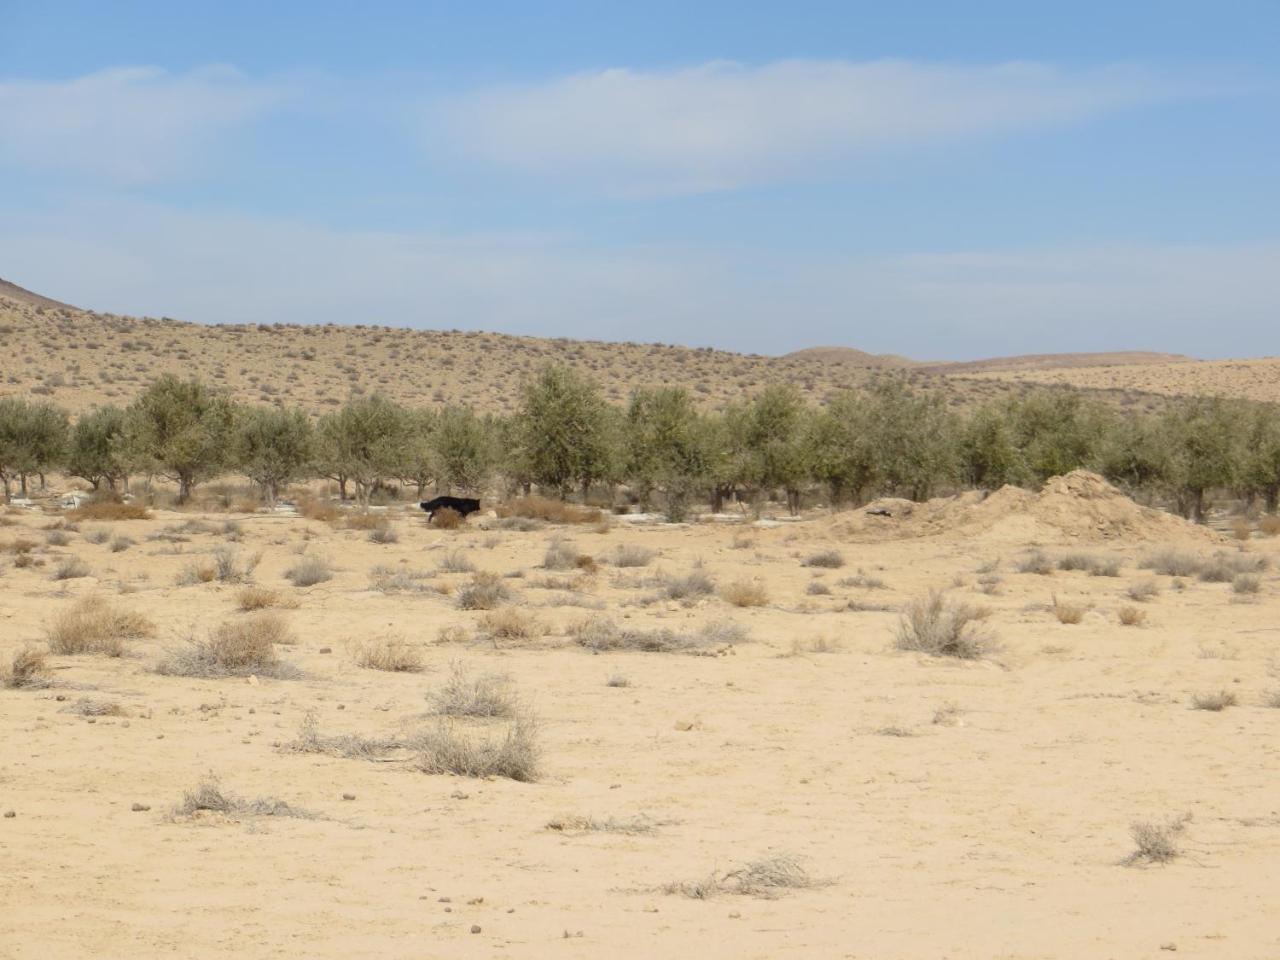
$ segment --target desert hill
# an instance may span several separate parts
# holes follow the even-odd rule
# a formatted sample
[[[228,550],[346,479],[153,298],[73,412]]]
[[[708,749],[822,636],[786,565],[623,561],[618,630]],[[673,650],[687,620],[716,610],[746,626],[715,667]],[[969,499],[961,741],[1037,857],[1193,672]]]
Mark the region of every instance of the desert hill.
[[[164,318],[122,316],[79,309],[0,280],[0,333],[6,348],[0,355],[0,395],[40,395],[76,412],[103,403],[125,404],[160,373],[194,374],[228,391],[239,402],[296,404],[316,413],[340,404],[354,394],[380,392],[406,404],[457,402],[496,412],[513,408],[521,378],[547,361],[564,362],[600,380],[610,401],[623,402],[634,387],[661,384],[685,384],[709,408],[752,394],[771,381],[792,381],[816,404],[840,389],[862,385],[888,372],[907,377],[914,384],[945,390],[954,405],[963,406],[1046,382],[1076,385],[1124,405],[1152,409],[1166,395],[1185,392],[1266,393],[1251,377],[1231,380],[1244,366],[1222,368],[1223,382],[1198,382],[1196,371],[1215,369],[1201,362],[1158,354],[1070,354],[1004,358],[966,363],[927,363],[843,347],[818,347],[775,357],[655,343],[623,343],[362,325],[205,325]],[[1280,364],[1262,377],[1274,392]]]

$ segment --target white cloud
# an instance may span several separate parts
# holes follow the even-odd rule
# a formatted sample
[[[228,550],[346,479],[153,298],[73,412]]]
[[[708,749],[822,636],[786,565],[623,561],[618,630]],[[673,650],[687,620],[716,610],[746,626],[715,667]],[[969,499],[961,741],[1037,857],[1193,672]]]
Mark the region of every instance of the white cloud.
[[[1274,325],[1280,298],[1280,244],[1221,246],[1096,246],[835,259],[820,262],[777,256],[731,260],[684,248],[610,250],[558,237],[337,231],[301,223],[252,217],[182,212],[137,203],[81,204],[61,215],[27,214],[10,219],[0,237],[3,276],[48,296],[104,310],[172,316],[206,322],[370,323],[618,340],[675,342],[773,354],[826,343],[930,359],[964,359],[1015,353],[1152,348],[1209,357],[1275,353]]]
[[[613,192],[686,193],[719,190],[822,170],[887,146],[926,143],[1078,121],[1144,103],[1191,93],[1190,87],[1136,66],[1067,69],[1028,61],[974,67],[889,60],[866,62],[791,60],[755,67],[723,62],[663,71],[612,69],[572,75],[544,83],[479,90],[451,100],[439,110],[443,123],[463,151],[501,166],[588,182]]]
[[[128,184],[184,173],[218,135],[263,113],[284,96],[281,87],[254,83],[230,67],[207,67],[176,75],[155,67],[115,67],[66,81],[0,80],[0,160],[41,169],[60,168],[93,173]]]

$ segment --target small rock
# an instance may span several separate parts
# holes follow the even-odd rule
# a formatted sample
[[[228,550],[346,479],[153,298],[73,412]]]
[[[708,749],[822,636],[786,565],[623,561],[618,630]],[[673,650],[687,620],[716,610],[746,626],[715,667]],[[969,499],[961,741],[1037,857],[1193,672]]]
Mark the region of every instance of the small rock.
[[[443,896],[438,898],[437,902],[444,903],[451,903],[451,897]]]
[[[450,795],[450,799],[462,800],[469,799],[469,794],[466,793],[460,790],[455,790]]]
[[[738,911],[733,911],[728,914],[729,919],[740,919],[742,914]]]
[[[256,709],[252,707],[248,708],[248,713],[252,715],[256,713]]]
[[[342,795],[342,799],[346,801],[352,801],[356,799],[356,795],[345,791]]]
[[[86,717],[86,722],[90,724],[96,724],[96,718],[92,717],[88,717],[87,719]]]
[[[477,924],[473,924],[470,929],[471,934],[477,934],[481,933],[481,927]]]
[[[134,802],[131,806],[131,812],[145,812],[151,809],[150,805],[137,802]]]
[[[1166,951],[1176,952],[1178,949],[1176,943],[1166,943],[1160,945],[1160,949]]]
[[[16,812],[12,810],[9,810],[4,812],[4,818],[10,819],[16,817]]]
[[[323,647],[319,648],[318,653],[323,654],[330,654],[333,650],[329,647]]]
[[[508,908],[506,912],[509,914],[511,914],[515,912],[515,908],[513,906],[512,908]]]
[[[57,702],[63,702],[67,699],[66,695],[59,694],[54,697]]]
[[[345,710],[345,704],[338,704],[336,708],[340,711]]]
[[[447,906],[445,907],[444,908],[444,912],[449,913],[453,912],[451,906]]]
[[[156,735],[156,739],[164,739],[165,737],[164,733],[160,733]]]

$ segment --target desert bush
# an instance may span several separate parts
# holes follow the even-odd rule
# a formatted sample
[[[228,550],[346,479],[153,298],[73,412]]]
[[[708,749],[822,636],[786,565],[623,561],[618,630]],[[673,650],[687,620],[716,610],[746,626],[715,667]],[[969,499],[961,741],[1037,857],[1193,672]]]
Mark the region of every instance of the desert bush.
[[[401,746],[400,740],[392,738],[374,738],[353,734],[326,735],[319,732],[315,712],[308,712],[302,722],[296,739],[282,746],[283,750],[296,753],[329,755],[349,759],[376,759],[388,752]]]
[[[619,568],[632,568],[648,566],[656,555],[656,551],[643,545],[633,544],[620,544],[614,551],[612,563]]]
[[[1114,578],[1118,577],[1122,568],[1122,561],[1116,558],[1106,558],[1096,561],[1089,569],[1089,576]]]
[[[150,514],[143,504],[135,502],[125,502],[112,499],[99,499],[86,502],[66,514],[67,518],[74,521],[112,521],[145,520],[150,519]]]
[[[830,595],[832,592],[831,588],[825,583],[819,580],[813,580],[808,583],[806,587],[806,593],[809,595]]]
[[[1159,574],[1177,577],[1185,577],[1194,575],[1199,571],[1201,563],[1200,558],[1193,554],[1178,551],[1171,548],[1164,548],[1146,556],[1140,565],[1144,568],[1150,569]]]
[[[441,687],[428,694],[428,701],[433,712],[440,715],[454,717],[509,718],[515,716],[519,705],[509,680],[505,675],[490,673],[474,675],[461,663],[455,662],[450,665],[450,675]]]
[[[1220,712],[1227,708],[1238,704],[1238,697],[1234,692],[1223,690],[1217,692],[1193,695],[1191,699],[1192,709],[1214,712]]]
[[[293,638],[282,618],[274,614],[260,614],[242,620],[225,622],[212,630],[206,639],[190,638],[184,647],[170,651],[155,668],[162,675],[208,678],[255,675],[283,679],[294,679],[300,675],[295,667],[279,659],[274,647],[275,642],[293,642]]]
[[[1227,583],[1235,579],[1238,575],[1256,573],[1265,570],[1269,564],[1265,557],[1242,553],[1219,553],[1202,564],[1198,572],[1199,578],[1204,582]]]
[[[491,610],[512,599],[514,593],[497,575],[490,572],[476,572],[471,581],[458,592],[458,606],[465,610]]]
[[[664,653],[697,653],[743,641],[747,634],[743,627],[729,621],[721,621],[705,624],[696,631],[679,633],[668,628],[655,630],[621,629],[610,618],[597,616],[588,618],[572,626],[569,633],[579,645],[597,652],[623,650]]]
[[[575,557],[574,564],[575,568],[587,575],[591,575],[599,572],[599,565],[595,558],[587,554],[580,554]]]
[[[452,722],[445,719],[416,739],[414,744],[419,751],[419,769],[430,774],[450,774],[477,778],[498,777],[523,782],[533,782],[538,776],[539,750],[536,737],[536,722],[529,714],[519,714],[499,737],[477,732],[463,732]]]
[[[81,697],[75,703],[68,707],[65,711],[82,716],[90,716],[95,717],[112,716],[119,717],[128,716],[128,711],[117,702],[98,698]]]
[[[283,574],[296,587],[307,587],[331,580],[333,573],[330,562],[325,558],[317,556],[312,556],[303,558]]]
[[[999,592],[1000,585],[1003,579],[999,573],[989,572],[978,576],[977,581],[979,591],[987,595],[993,595]]]
[[[553,831],[567,833],[593,833],[598,832],[631,835],[652,833],[659,823],[643,815],[625,818],[608,817],[603,819],[589,816],[572,815],[555,817],[547,822],[546,828]]]
[[[561,501],[537,496],[530,496],[510,500],[495,507],[498,518],[518,518],[539,520],[559,524],[590,524],[599,523],[604,516],[598,508],[578,506]]]
[[[174,582],[179,586],[189,586],[204,583],[211,583],[217,578],[217,569],[215,563],[211,560],[195,561],[186,565],[177,575]]]
[[[1131,865],[1139,863],[1164,863],[1172,860],[1181,855],[1178,839],[1190,817],[1186,816],[1163,823],[1145,822],[1134,822],[1130,830],[1136,849],[1125,858],[1125,863]]]
[[[498,519],[494,525],[499,529],[520,532],[529,532],[542,529],[543,523],[537,519],[522,517],[506,517]]]
[[[516,608],[507,607],[488,612],[480,620],[480,629],[492,639],[515,640],[529,640],[545,635],[548,628],[536,616]]]
[[[86,597],[54,618],[46,633],[51,652],[62,655],[73,655],[87,653],[100,653],[110,656],[121,656],[125,651],[126,641],[148,637],[154,633],[154,625],[143,615],[114,606],[101,597]]]
[[[86,562],[76,557],[66,557],[60,561],[51,576],[53,580],[58,581],[88,577],[92,571]]]
[[[1138,608],[1131,606],[1120,607],[1118,614],[1118,618],[1120,623],[1125,626],[1140,626],[1144,624],[1146,620],[1146,612]]]
[[[219,582],[237,584],[243,583],[251,579],[253,572],[261,559],[260,553],[242,559],[235,549],[224,547],[215,551],[213,557],[215,577]]]
[[[1073,625],[1078,624],[1082,621],[1086,608],[1078,604],[1064,603],[1054,596],[1052,603],[1052,611],[1056,619],[1063,624]]]
[[[293,601],[287,599],[277,590],[265,587],[251,585],[243,588],[237,594],[237,604],[242,611],[250,612],[268,608],[293,605]]]
[[[112,553],[117,553],[125,551],[135,544],[135,541],[130,537],[122,535],[117,535],[111,539],[109,548]]]
[[[895,632],[896,644],[899,649],[926,653],[935,656],[949,656],[964,659],[978,659],[988,654],[994,642],[990,634],[979,624],[985,615],[984,611],[956,602],[948,601],[942,593],[933,590],[926,597],[913,600],[908,604]]]
[[[427,592],[436,588],[426,582],[433,574],[428,572],[408,569],[398,569],[377,564],[370,572],[370,588],[386,593],[405,592]]]
[[[1091,569],[1098,563],[1098,559],[1091,555],[1083,553],[1070,553],[1059,557],[1057,566],[1060,571],[1087,571]]]
[[[1252,538],[1252,526],[1246,517],[1236,517],[1231,524],[1231,531],[1233,538],[1239,541],[1246,541]]]
[[[375,528],[369,531],[368,538],[371,542],[383,545],[399,543],[399,536],[395,529],[389,526]]]
[[[223,791],[217,779],[211,775],[201,781],[194,790],[185,791],[182,801],[170,811],[170,819],[191,818],[202,812],[216,813],[234,817],[267,817],[312,818],[314,815],[275,798],[256,798],[251,801]]]
[[[107,529],[98,528],[84,533],[84,539],[88,542],[95,545],[101,545],[107,542],[111,537],[110,533]]]
[[[366,531],[376,531],[389,529],[389,521],[385,513],[366,510],[354,510],[347,513],[344,519],[343,526],[348,529]]]
[[[544,569],[553,570],[565,570],[574,569],[578,553],[573,543],[558,538],[551,541],[545,552],[542,564]]]
[[[743,579],[731,582],[721,589],[721,597],[727,602],[738,607],[758,607],[765,606],[768,601],[768,593],[765,587],[760,582]]]
[[[1240,573],[1236,575],[1232,581],[1232,588],[1234,593],[1244,595],[1260,593],[1261,583],[1261,578],[1255,574]]]
[[[741,868],[725,873],[713,872],[700,880],[669,883],[661,887],[663,893],[703,900],[726,894],[753,896],[771,899],[788,889],[802,889],[814,886],[814,881],[799,861],[791,857],[781,856],[751,862]]]
[[[1036,549],[1016,563],[1016,570],[1021,573],[1026,573],[1046,576],[1052,574],[1056,566],[1050,557],[1041,550]]]
[[[380,670],[390,672],[420,672],[424,666],[421,648],[407,642],[403,637],[389,636],[361,641],[352,641],[349,646],[353,661],[362,668]]]
[[[613,688],[627,688],[631,686],[630,680],[624,675],[614,673],[610,675],[606,680],[606,686]]]
[[[666,597],[673,600],[692,601],[715,592],[715,583],[712,577],[701,569],[696,569],[683,576],[668,576],[662,579],[662,590]]]
[[[1154,580],[1147,580],[1130,585],[1127,591],[1127,595],[1135,601],[1144,602],[1158,595],[1159,593],[1159,584]]]
[[[1280,709],[1280,690],[1273,690],[1264,696],[1263,705],[1273,709]]]
[[[1258,528],[1260,532],[1267,536],[1275,536],[1280,535],[1280,515],[1270,514],[1272,515],[1264,515],[1258,522]]]
[[[296,499],[296,507],[299,515],[307,519],[334,524],[340,519],[340,512],[337,506],[330,502],[320,500],[309,494],[301,494]]]
[[[841,552],[834,549],[828,549],[811,554],[802,561],[802,566],[829,569],[836,569],[844,566],[846,561]]]
[[[463,525],[464,519],[461,513],[449,507],[444,507],[434,512],[430,520],[431,525],[437,528],[447,530],[455,530]]]
[[[30,645],[25,645],[15,652],[9,664],[0,676],[0,685],[13,689],[35,689],[49,686],[52,682],[45,654],[42,650]]]
[[[438,570],[443,573],[471,573],[476,570],[476,566],[465,553],[460,550],[446,551],[438,563]]]
[[[887,585],[882,579],[868,575],[860,568],[855,576],[842,578],[837,582],[840,587],[850,587],[873,590],[886,589]]]

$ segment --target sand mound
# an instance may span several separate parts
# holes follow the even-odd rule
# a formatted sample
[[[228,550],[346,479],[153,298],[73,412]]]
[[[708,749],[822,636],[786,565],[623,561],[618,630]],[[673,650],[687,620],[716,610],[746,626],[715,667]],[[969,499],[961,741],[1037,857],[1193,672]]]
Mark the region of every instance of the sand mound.
[[[1191,538],[1202,541],[1218,541],[1217,533],[1160,510],[1139,505],[1094,472],[1079,470],[1049,480],[1038,494],[1008,485],[986,496],[976,491],[920,503],[894,498],[881,498],[861,510],[838,531],[847,538],[868,542],[957,534],[980,541],[1045,542],[1161,541]]]

